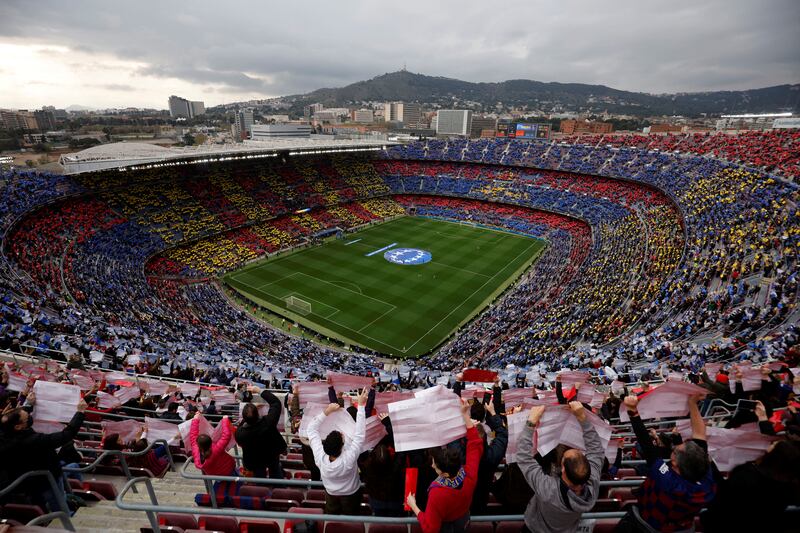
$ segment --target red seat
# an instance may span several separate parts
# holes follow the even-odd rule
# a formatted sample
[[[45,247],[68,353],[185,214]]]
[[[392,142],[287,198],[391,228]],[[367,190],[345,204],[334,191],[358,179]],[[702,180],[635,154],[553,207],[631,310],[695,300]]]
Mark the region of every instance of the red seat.
[[[79,490],[83,490],[83,486],[82,482],[76,479],[70,478],[68,478],[69,487],[72,489]]]
[[[198,529],[198,524],[194,516],[190,514],[168,513],[159,513],[158,516],[159,525],[172,526],[178,527],[184,529]]]
[[[39,505],[17,504],[11,503],[3,506],[2,509],[2,514],[3,518],[10,519],[25,524],[38,517],[46,513],[44,511]]]
[[[306,499],[301,502],[301,507],[309,509],[324,509],[325,505],[325,501],[317,500],[310,500]]]
[[[271,490],[271,497],[275,499],[281,499],[301,501],[304,499],[304,494],[300,489],[286,488],[276,488]]]
[[[83,490],[93,491],[98,493],[108,500],[113,500],[117,497],[117,493],[116,489],[112,483],[105,481],[87,480],[82,483]]]
[[[494,533],[494,528],[492,522],[470,522],[467,531],[471,533]]]
[[[323,514],[323,509],[313,508],[293,507],[288,510],[288,513],[293,514]],[[305,521],[305,519],[301,520],[292,520],[286,519],[284,529],[288,527]]]
[[[614,487],[609,490],[608,497],[618,499],[622,501],[635,500],[636,498],[632,493],[632,487]]]
[[[606,499],[597,499],[591,511],[592,512],[617,512],[621,510],[621,501],[617,499],[611,498]]]
[[[238,522],[235,517],[217,516],[200,516],[197,521],[200,530],[208,530],[219,531],[225,533],[239,533],[239,527]]]
[[[311,479],[311,472],[306,470],[302,470],[304,471],[295,471],[293,475],[294,479]]]
[[[369,533],[408,533],[408,526],[405,524],[370,524],[369,529]]]
[[[637,471],[633,468],[619,468],[616,475],[619,478],[623,478],[627,477],[636,476],[638,475]]]
[[[340,522],[332,521],[325,523],[324,533],[365,533],[365,527],[364,523],[346,522]]]
[[[592,530],[593,533],[613,533],[618,525],[619,519],[617,518],[602,518],[596,520]]]
[[[524,525],[524,521],[502,521],[497,524],[497,527],[495,533],[519,533]]]
[[[306,495],[306,499],[311,500],[325,501],[325,491],[322,489],[308,489]]]
[[[239,529],[240,533],[281,533],[281,529],[276,521],[264,520],[247,519],[239,521]]]
[[[281,512],[287,512],[289,508],[294,507],[299,507],[300,505],[299,501],[295,500],[282,499],[268,498],[263,501],[264,505],[264,510],[270,511]]]
[[[244,485],[240,488],[239,495],[242,496],[246,496],[262,498],[268,498],[271,496],[271,492],[269,488],[265,486],[253,485]]]

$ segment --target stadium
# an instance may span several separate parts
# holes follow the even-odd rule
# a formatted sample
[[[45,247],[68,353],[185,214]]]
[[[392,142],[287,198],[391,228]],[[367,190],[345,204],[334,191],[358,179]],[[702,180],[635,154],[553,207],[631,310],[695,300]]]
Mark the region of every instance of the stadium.
[[[703,416],[726,438],[767,417],[743,408],[751,400],[767,406],[772,434],[796,433],[797,292],[799,133],[778,130],[738,134],[626,135],[578,136],[556,140],[432,139],[405,144],[344,142],[318,146],[306,143],[197,151],[156,149],[124,143],[64,156],[65,176],[13,168],[3,173],[1,194],[4,387],[25,395],[33,381],[72,383],[90,403],[76,446],[83,456],[71,466],[70,495],[95,503],[72,518],[78,531],[116,531],[106,526],[110,512],[121,530],[170,530],[273,531],[312,522],[328,531],[406,531],[417,519],[407,514],[332,518],[325,494],[305,456],[289,395],[308,411],[340,393],[375,382],[374,413],[390,412],[399,451],[402,415],[392,405],[414,397],[406,391],[439,384],[455,387],[465,399],[484,396],[482,381],[508,382],[512,388],[487,388],[507,410],[507,431],[519,436],[512,407],[533,400],[577,399],[598,413],[613,404],[618,386],[666,391],[676,379],[694,388],[708,380],[717,395],[702,402]],[[189,433],[177,439],[150,417],[158,401],[168,396],[190,414],[200,408],[215,425],[225,412],[238,420],[252,386],[286,392],[288,454],[281,458],[286,479],[235,479],[194,469]],[[604,412],[608,443],[621,439],[599,487],[600,497],[582,516],[591,531],[611,531],[620,523],[647,474],[626,423]],[[473,515],[469,531],[517,531],[522,523],[522,508],[487,488],[488,506]],[[708,450],[725,476],[737,465],[761,456],[775,437],[750,433],[753,440],[726,463],[716,447]],[[108,432],[121,432],[147,427],[146,452],[105,446]],[[38,523],[46,513],[40,506],[9,503],[2,508],[6,523]],[[170,461],[157,473],[136,459],[167,442]],[[41,432],[71,420],[34,418],[34,428]],[[778,531],[798,515],[780,509],[773,518]],[[378,508],[372,492],[358,514],[371,515]],[[470,380],[462,369],[488,371],[493,377]],[[655,426],[667,429],[676,423],[669,412]],[[573,388],[566,375],[584,374]],[[59,514],[67,529],[75,529],[65,513]],[[690,522],[701,531],[706,519]]]

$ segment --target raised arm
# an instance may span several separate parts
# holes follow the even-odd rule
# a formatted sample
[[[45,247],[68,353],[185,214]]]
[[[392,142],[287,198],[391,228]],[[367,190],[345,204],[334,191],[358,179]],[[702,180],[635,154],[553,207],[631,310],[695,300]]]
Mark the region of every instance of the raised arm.
[[[62,431],[43,435],[43,439],[45,440],[47,447],[56,448],[63,446],[74,439],[78,432],[84,420],[84,412],[87,406],[85,402],[81,400],[78,406],[78,410],[67,425]]]
[[[647,430],[638,413],[638,397],[634,395],[625,396],[624,404],[628,412],[633,430],[636,436],[638,443],[642,450],[643,458],[650,464],[659,458],[657,451]]]
[[[545,409],[545,406],[535,406],[531,408],[528,419],[520,437],[517,450],[517,463],[528,485],[533,489],[535,493],[542,493],[542,489],[547,477],[539,464],[534,457],[533,446],[533,437],[534,431]]]
[[[344,449],[342,452],[342,460],[355,465],[357,459],[361,452],[361,448],[364,442],[366,433],[365,427],[366,423],[365,408],[367,401],[368,393],[364,389],[357,399],[357,413],[355,427],[355,431],[352,439],[345,443]]]
[[[584,406],[579,401],[574,401],[569,403],[570,410],[581,425],[586,451],[585,455],[591,466],[591,478],[592,482],[599,481],[601,471],[605,454],[601,441],[597,432],[588,419]]]
[[[189,438],[192,455],[195,466],[199,469],[201,469],[203,463],[197,440],[199,433],[200,414],[198,412],[192,420],[190,427]]]
[[[698,440],[707,440],[706,434],[707,430],[705,422],[699,410],[698,403],[704,397],[701,395],[691,395],[688,400],[689,410],[692,432],[692,438]]]
[[[319,427],[326,416],[340,408],[339,403],[331,403],[325,410],[309,422],[307,433],[309,441],[309,446],[311,447],[315,461],[318,466],[322,464],[321,462],[325,455],[325,454],[319,433]]]
[[[219,453],[224,453],[227,446],[232,436],[232,431],[231,424],[230,420],[228,416],[224,416],[221,421],[222,427],[222,433],[220,437],[217,441],[213,443],[212,448],[214,454]]]
[[[264,424],[268,427],[276,427],[280,418],[282,406],[280,400],[271,392],[267,390],[263,390],[260,395],[269,406],[268,412],[264,417],[266,420]]]

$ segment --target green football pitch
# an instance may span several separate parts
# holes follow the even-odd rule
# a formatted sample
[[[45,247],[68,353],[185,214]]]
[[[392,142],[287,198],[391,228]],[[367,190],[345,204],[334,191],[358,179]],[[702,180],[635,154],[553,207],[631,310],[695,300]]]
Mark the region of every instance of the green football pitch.
[[[488,304],[530,266],[546,245],[544,241],[514,234],[445,221],[416,217],[403,217],[347,235],[345,240],[337,239],[250,265],[226,275],[223,280],[247,299],[291,320],[327,336],[396,357],[414,357],[428,353]],[[420,264],[397,264],[386,259],[383,254],[404,248],[422,250],[430,253],[430,261]],[[396,252],[401,260],[415,261],[417,253],[412,252]]]

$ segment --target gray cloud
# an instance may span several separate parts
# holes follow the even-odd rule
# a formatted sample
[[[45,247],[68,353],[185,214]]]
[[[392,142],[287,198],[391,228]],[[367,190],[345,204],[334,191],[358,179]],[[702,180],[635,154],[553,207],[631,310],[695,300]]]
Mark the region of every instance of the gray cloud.
[[[126,84],[119,84],[112,83],[108,84],[103,84],[98,87],[108,90],[113,91],[131,92],[136,91],[136,87]],[[89,85],[85,85],[88,87],[93,87],[95,86]]]
[[[156,78],[166,85],[171,77],[194,83],[220,95],[274,96],[340,86],[401,68],[405,62],[411,71],[475,81],[498,81],[523,78],[545,81],[597,83],[620,89],[665,92],[753,88],[800,81],[800,3],[795,0],[673,0],[659,3],[623,0],[611,3],[591,0],[474,2],[413,0],[392,4],[363,0],[273,2],[196,0],[183,10],[170,3],[153,0],[130,2],[40,0],[34,7],[26,0],[5,0],[0,7],[0,39],[67,47],[89,54],[104,54],[143,65],[134,72],[141,78]]]

